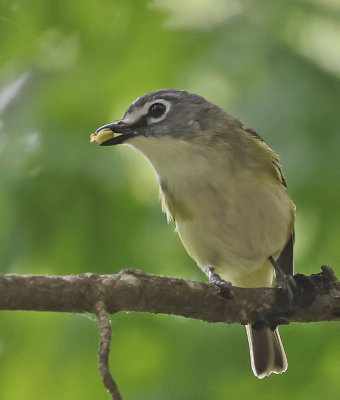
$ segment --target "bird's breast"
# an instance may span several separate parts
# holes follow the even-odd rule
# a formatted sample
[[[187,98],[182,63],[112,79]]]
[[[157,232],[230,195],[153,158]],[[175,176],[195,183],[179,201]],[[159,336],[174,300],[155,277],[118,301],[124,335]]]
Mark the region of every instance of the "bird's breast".
[[[271,255],[279,254],[291,234],[294,216],[293,205],[285,188],[272,172],[272,162],[268,161],[268,173],[256,173],[256,170],[245,168],[243,163],[238,163],[235,155],[230,153],[227,146],[220,151],[172,138],[142,139],[135,146],[148,157],[156,172],[160,185],[164,210],[175,219],[178,232],[187,251],[200,267],[212,266],[217,268],[230,269],[240,268],[245,271],[259,267]]]

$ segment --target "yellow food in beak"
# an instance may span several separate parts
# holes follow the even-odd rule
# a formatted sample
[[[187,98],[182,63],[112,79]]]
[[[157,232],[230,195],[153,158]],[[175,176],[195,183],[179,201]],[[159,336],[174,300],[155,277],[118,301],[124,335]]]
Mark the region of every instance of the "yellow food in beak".
[[[101,144],[109,140],[110,139],[114,138],[114,132],[108,129],[109,130],[105,130],[100,131],[97,133],[92,133],[90,136],[90,142],[96,142],[100,144]]]

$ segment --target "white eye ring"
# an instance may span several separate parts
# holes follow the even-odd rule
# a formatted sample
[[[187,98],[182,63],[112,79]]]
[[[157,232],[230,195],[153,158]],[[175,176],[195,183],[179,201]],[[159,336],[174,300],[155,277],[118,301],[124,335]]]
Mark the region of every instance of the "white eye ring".
[[[146,117],[147,121],[148,124],[152,124],[160,121],[164,119],[169,111],[171,107],[171,102],[163,99],[160,99],[152,101],[146,103],[141,107],[136,108],[131,112],[125,115],[123,119],[124,122],[130,125],[135,123],[143,117]],[[160,104],[164,105],[166,109],[165,110],[163,114],[158,117],[153,117],[149,115],[149,112],[150,108],[155,104]]]
[[[153,118],[159,118],[164,114],[166,110],[166,106],[162,103],[160,103],[156,102],[158,103],[154,103],[149,107],[148,114],[149,116]]]
[[[158,99],[153,102],[148,104],[148,115],[147,120],[149,124],[152,124],[164,120],[171,107],[171,103],[169,101],[162,99]],[[161,108],[160,105],[164,106],[164,111],[158,116],[152,116],[152,113],[150,116],[150,112],[151,111],[153,106],[156,106],[154,105],[159,105],[159,108]]]

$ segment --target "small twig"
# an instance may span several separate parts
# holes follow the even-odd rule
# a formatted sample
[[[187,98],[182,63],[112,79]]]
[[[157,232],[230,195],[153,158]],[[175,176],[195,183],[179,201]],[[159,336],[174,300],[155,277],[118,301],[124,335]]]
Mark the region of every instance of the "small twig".
[[[100,328],[100,341],[98,353],[98,366],[100,375],[105,387],[106,387],[111,396],[112,400],[123,400],[123,399],[113,378],[110,372],[108,363],[109,359],[111,336],[111,324],[107,312],[105,308],[105,303],[100,299],[95,305],[95,313],[97,317]]]

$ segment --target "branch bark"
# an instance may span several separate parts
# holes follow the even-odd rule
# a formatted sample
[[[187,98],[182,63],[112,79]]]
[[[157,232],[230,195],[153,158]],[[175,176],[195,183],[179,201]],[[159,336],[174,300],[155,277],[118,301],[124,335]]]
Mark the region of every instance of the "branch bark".
[[[104,301],[106,312],[113,313],[121,311],[129,311],[172,314],[190,318],[200,319],[209,322],[219,322],[247,324],[261,320],[275,323],[333,321],[340,319],[340,283],[329,266],[322,266],[322,272],[311,276],[295,275],[296,289],[293,302],[288,302],[284,289],[276,288],[233,288],[234,296],[228,299],[223,298],[216,287],[206,282],[192,281],[146,274],[138,270],[123,270],[115,275],[98,275],[90,273],[66,276],[39,276],[10,274],[0,275],[0,310],[25,310],[88,313],[95,313],[95,306],[99,300]]]
[[[100,375],[104,385],[108,391],[111,396],[112,400],[123,400],[117,385],[112,376],[109,369],[109,359],[111,336],[111,323],[105,308],[105,304],[100,299],[95,306],[95,311],[100,328],[100,340],[98,354],[98,367]]]
[[[27,310],[84,313],[95,313],[100,327],[100,342],[98,354],[98,367],[103,382],[113,400],[123,400],[117,386],[110,373],[108,364],[111,335],[111,325],[107,314],[122,311],[129,311],[172,314],[212,322],[254,324],[260,328],[265,325],[272,327],[281,324],[295,322],[340,321],[340,283],[329,266],[321,266],[322,272],[308,276],[298,274],[294,276],[293,285],[289,290],[280,287],[270,288],[243,288],[233,287],[233,297],[224,298],[218,287],[208,283],[151,275],[138,270],[123,270],[115,275],[98,275],[90,273],[78,275],[62,276],[40,276],[9,274],[0,275],[0,310]]]

